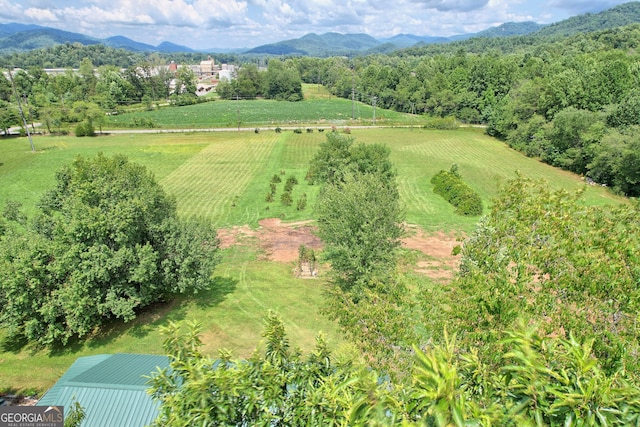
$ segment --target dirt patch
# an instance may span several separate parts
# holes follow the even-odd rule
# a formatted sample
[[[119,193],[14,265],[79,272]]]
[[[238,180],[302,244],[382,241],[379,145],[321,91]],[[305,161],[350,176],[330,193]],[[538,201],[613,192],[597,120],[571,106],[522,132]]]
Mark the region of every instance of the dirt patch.
[[[279,262],[290,262],[297,261],[299,248],[302,245],[314,250],[322,249],[322,242],[314,233],[315,227],[311,225],[311,221],[288,223],[283,224],[279,219],[265,219],[258,222],[261,227],[259,234],[259,238],[266,257],[269,260]]]
[[[459,257],[452,254],[453,248],[462,244],[456,235],[439,232],[428,234],[416,226],[406,226],[410,236],[403,239],[403,246],[409,249],[416,250],[427,256],[428,260],[421,260],[417,262],[415,271],[419,273],[424,274],[435,280],[443,280],[447,281],[453,278],[459,262]]]
[[[229,229],[220,229],[216,232],[220,241],[220,248],[224,249],[232,246],[238,244],[242,240],[247,237],[254,237],[256,234],[256,232],[247,226],[235,226]]]
[[[226,248],[240,243],[247,238],[255,238],[263,251],[263,256],[266,260],[286,263],[297,262],[299,247],[304,244],[308,249],[319,250],[323,247],[322,241],[315,235],[316,228],[311,221],[284,223],[279,218],[270,218],[259,221],[259,228],[254,230],[247,226],[236,226],[229,229],[218,229],[218,236],[221,242],[221,248]],[[455,235],[440,232],[428,234],[416,226],[406,226],[410,235],[403,240],[403,246],[409,249],[417,250],[426,256],[427,260],[418,261],[415,270],[436,280],[450,280],[453,276],[458,264],[459,256],[453,256],[452,251],[455,246],[460,244]]]

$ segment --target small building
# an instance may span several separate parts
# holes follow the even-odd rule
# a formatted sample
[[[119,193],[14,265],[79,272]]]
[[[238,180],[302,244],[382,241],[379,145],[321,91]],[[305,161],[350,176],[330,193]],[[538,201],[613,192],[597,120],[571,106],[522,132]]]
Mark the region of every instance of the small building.
[[[36,405],[43,406],[63,405],[66,413],[75,400],[83,407],[86,415],[83,426],[99,427],[143,427],[151,424],[158,414],[159,402],[154,401],[148,393],[148,377],[159,368],[169,367],[169,360],[165,355],[123,354],[105,354],[78,358],[59,380],[42,397]]]
[[[209,76],[213,74],[216,69],[215,62],[209,55],[208,60],[200,62],[200,74],[201,76],[205,75]]]
[[[231,70],[225,69],[223,69],[219,71],[219,80],[222,81],[222,80],[231,81],[233,76],[233,74]]]

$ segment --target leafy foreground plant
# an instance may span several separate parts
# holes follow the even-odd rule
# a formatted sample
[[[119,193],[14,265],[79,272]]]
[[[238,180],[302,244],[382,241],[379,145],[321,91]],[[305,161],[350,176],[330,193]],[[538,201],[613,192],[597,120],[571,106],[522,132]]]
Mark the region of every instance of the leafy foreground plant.
[[[636,316],[640,307],[640,205],[636,202],[616,206],[586,207],[580,203],[581,192],[570,194],[565,191],[552,191],[546,184],[520,178],[509,182],[494,203],[491,211],[479,224],[475,232],[464,244],[459,275],[452,287],[451,303],[457,307],[451,320],[456,322],[461,339],[476,346],[485,343],[489,354],[496,340],[496,332],[512,329],[520,320],[539,325],[541,334],[568,336],[572,334],[580,339],[595,338],[593,351],[611,371],[623,368],[636,373],[640,372],[637,358],[639,333]]]
[[[138,310],[155,302],[168,300],[176,294],[209,289],[213,269],[217,262],[218,239],[210,223],[202,221],[183,221],[178,218],[174,199],[169,197],[145,168],[128,162],[124,155],[108,158],[100,154],[92,159],[78,157],[71,165],[60,170],[56,176],[57,185],[42,197],[36,217],[29,223],[11,209],[4,209],[12,220],[0,224],[0,322],[11,336],[23,336],[42,345],[65,344],[72,337],[83,337],[93,332],[95,328],[114,319],[133,320]]]
[[[640,425],[640,389],[623,371],[608,375],[591,354],[591,340],[580,344],[574,339],[543,338],[523,329],[508,333],[502,343],[505,352],[497,356],[497,365],[491,368],[481,362],[476,351],[459,352],[455,337],[427,351],[415,348],[416,361],[410,382],[395,384],[382,379],[374,372],[350,360],[334,358],[322,338],[318,338],[316,350],[304,361],[299,352],[290,350],[282,322],[276,314],[270,312],[265,322],[265,352],[256,351],[249,360],[232,360],[228,351],[221,351],[217,360],[212,360],[200,352],[199,325],[190,322],[185,332],[181,324],[171,323],[163,330],[167,337],[164,344],[170,359],[170,366],[153,374],[149,381],[151,395],[160,402],[160,414],[153,426],[169,427],[203,425],[252,426],[395,426],[619,426]]]

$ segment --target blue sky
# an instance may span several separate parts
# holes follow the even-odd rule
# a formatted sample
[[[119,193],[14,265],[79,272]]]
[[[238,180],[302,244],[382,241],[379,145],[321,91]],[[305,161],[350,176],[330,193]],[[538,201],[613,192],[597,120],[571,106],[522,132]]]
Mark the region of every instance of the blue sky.
[[[401,33],[436,36],[446,36],[480,31],[507,22],[533,21],[543,24],[555,22],[581,13],[601,11],[627,1],[600,0],[0,0],[0,23],[20,22],[48,26],[101,38],[118,35],[154,45],[167,41],[199,49],[212,48],[253,47],[272,42],[299,37],[312,32],[366,33],[376,38],[385,38]]]

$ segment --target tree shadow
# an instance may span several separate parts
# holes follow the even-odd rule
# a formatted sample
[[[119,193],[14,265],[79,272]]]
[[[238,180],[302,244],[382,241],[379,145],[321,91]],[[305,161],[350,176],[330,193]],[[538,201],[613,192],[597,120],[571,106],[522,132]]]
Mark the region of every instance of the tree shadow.
[[[136,318],[130,322],[126,323],[119,321],[103,326],[98,333],[86,342],[89,348],[100,348],[112,342],[119,337],[124,334],[130,335],[137,338],[143,338],[160,326],[166,325],[170,322],[176,322],[182,320],[186,317],[188,302],[184,296],[178,296],[169,301],[154,303],[137,312]]]
[[[176,297],[170,301],[154,303],[138,311],[135,319],[129,322],[125,322],[119,319],[112,320],[100,326],[91,336],[83,338],[74,337],[68,341],[66,345],[57,345],[49,347],[49,356],[60,356],[78,353],[87,347],[92,349],[104,347],[108,345],[124,334],[128,334],[138,338],[143,338],[159,326],[167,324],[171,321],[177,321],[185,319],[187,302],[184,297]]]
[[[201,308],[213,307],[223,302],[228,294],[234,292],[238,281],[234,278],[217,276],[212,279],[212,285],[209,290],[190,296],[179,296],[167,302],[158,302],[138,311],[135,319],[127,323],[117,319],[104,324],[95,331],[91,336],[84,338],[73,337],[64,345],[60,344],[51,346],[48,350],[50,356],[59,356],[75,354],[87,348],[100,348],[108,345],[124,334],[140,339],[145,337],[162,326],[185,319],[189,305],[194,304]],[[29,344],[27,340],[17,337],[10,339],[6,338],[2,343],[2,348],[6,351],[18,352]]]
[[[226,299],[227,295],[232,293],[235,291],[238,280],[228,277],[215,276],[212,280],[212,285],[210,290],[196,294],[192,298],[197,306],[201,308],[206,308],[218,305]]]
[[[3,338],[0,344],[0,350],[3,352],[12,353],[16,354],[21,352],[29,343],[27,337],[23,335],[8,335]]]

